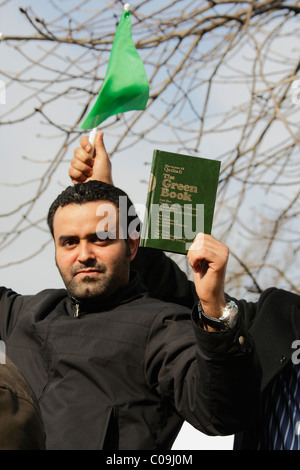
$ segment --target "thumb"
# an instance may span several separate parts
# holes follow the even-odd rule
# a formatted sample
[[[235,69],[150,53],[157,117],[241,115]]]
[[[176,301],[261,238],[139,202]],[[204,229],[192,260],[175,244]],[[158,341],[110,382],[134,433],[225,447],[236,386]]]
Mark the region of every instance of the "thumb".
[[[93,172],[93,179],[106,182],[106,183],[113,184],[112,175],[112,167],[110,159],[106,151],[103,140],[103,131],[97,134],[95,141],[95,146]]]

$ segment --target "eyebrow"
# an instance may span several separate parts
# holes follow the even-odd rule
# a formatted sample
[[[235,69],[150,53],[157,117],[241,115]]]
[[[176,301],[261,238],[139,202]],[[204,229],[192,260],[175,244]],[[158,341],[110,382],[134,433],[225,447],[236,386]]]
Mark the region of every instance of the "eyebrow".
[[[107,230],[103,229],[96,232],[89,233],[85,238],[89,239],[90,240],[96,239],[101,240],[101,239],[98,235],[98,233],[106,233],[109,235],[114,235],[114,236],[110,238],[115,239],[117,238],[115,233],[109,230]],[[61,244],[62,244],[66,241],[72,239],[79,239],[78,235],[61,235],[58,239],[58,243]]]
[[[61,244],[62,244],[66,241],[70,239],[76,239],[76,238],[78,239],[79,237],[75,235],[61,235],[58,239],[58,243]]]

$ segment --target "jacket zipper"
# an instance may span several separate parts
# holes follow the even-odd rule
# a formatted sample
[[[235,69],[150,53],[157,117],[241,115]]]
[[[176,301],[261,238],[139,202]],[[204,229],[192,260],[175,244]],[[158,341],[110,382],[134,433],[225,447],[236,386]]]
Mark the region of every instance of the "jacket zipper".
[[[80,309],[79,304],[76,303],[75,306],[75,310],[74,317],[79,317],[79,307]]]

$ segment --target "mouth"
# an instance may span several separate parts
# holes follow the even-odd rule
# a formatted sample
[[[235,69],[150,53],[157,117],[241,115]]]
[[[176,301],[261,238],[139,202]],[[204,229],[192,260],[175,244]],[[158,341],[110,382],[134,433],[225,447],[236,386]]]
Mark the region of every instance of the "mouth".
[[[102,271],[95,269],[86,269],[84,270],[80,270],[75,273],[75,276],[94,276],[102,273],[104,271]]]

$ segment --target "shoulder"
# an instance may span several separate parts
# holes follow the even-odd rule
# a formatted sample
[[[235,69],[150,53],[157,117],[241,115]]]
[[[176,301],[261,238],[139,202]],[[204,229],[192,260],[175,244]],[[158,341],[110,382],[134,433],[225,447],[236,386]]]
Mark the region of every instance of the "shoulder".
[[[54,297],[61,298],[67,296],[67,291],[64,289],[46,289],[39,292],[35,294],[28,295],[24,295],[16,292],[13,289],[2,286],[0,286],[0,298],[4,296],[11,297],[19,297],[24,299],[41,298],[45,297],[46,298]]]
[[[46,289],[28,297],[38,299],[60,299],[64,298],[68,296],[66,289]]]
[[[298,294],[282,289],[272,287],[265,290],[261,295],[258,301],[258,305],[261,307],[263,305],[267,305],[271,304],[272,306],[276,307],[280,305],[288,303],[290,305],[294,304],[299,306],[300,302],[300,297]]]
[[[255,308],[258,310],[263,307],[271,305],[275,306],[279,303],[284,303],[286,302],[296,304],[300,304],[300,297],[298,294],[282,289],[274,287],[270,287],[264,291],[260,294],[256,301],[247,301],[243,299],[239,300],[235,299],[244,310],[250,310],[251,308]]]
[[[300,308],[300,297],[298,294],[274,287],[270,287],[261,293],[256,302],[248,302],[244,300],[238,300],[239,309],[244,317],[246,324],[250,325],[255,321],[260,323],[263,317],[265,323],[268,317],[270,322],[279,321],[284,318],[286,318],[296,307],[296,309]]]
[[[15,315],[17,315],[26,308],[28,310],[38,310],[46,305],[55,305],[64,298],[67,297],[67,291],[64,289],[48,289],[44,290],[32,295],[24,295],[17,293],[11,289],[2,287],[0,289],[0,304],[2,308],[2,313],[7,310],[14,312]]]

